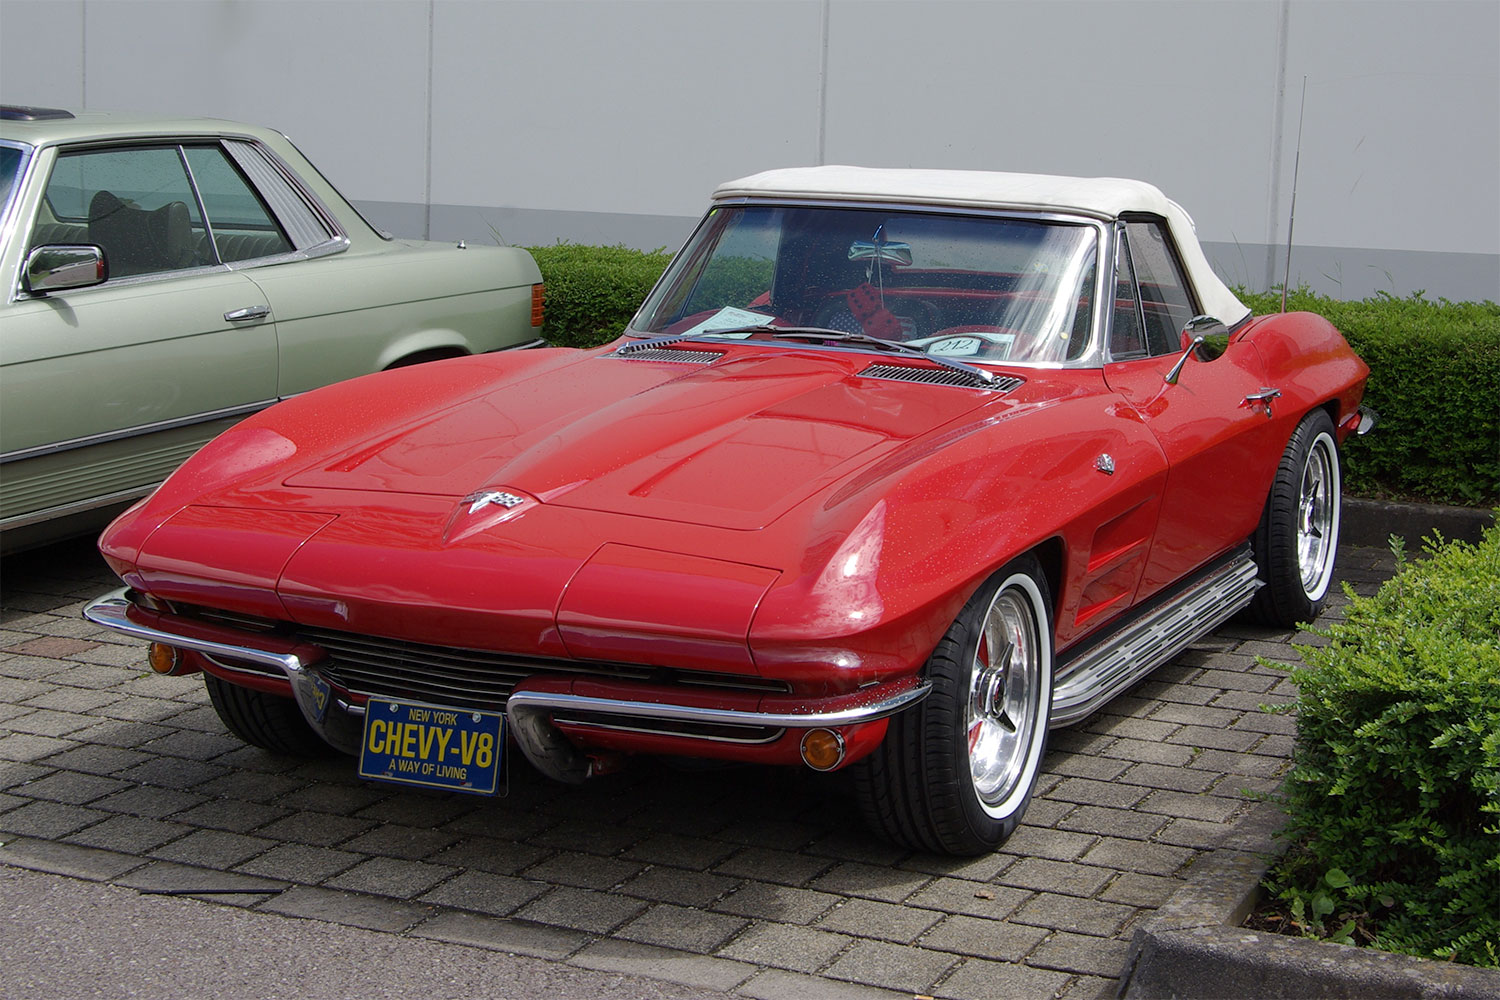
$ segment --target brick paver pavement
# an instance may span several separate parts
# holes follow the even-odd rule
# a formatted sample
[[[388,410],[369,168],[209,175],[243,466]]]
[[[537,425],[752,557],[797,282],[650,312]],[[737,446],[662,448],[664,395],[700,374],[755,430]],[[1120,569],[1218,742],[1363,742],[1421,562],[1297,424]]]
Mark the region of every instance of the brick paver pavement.
[[[116,584],[87,542],[75,542],[9,557],[0,568],[0,862],[153,892],[187,894],[255,910],[497,950],[756,997],[1112,997],[1132,930],[1177,888],[1196,857],[1226,840],[1260,794],[1274,791],[1291,752],[1293,720],[1262,711],[1295,695],[1284,672],[1257,659],[1295,660],[1289,633],[1231,623],[1195,645],[1091,719],[1055,733],[1025,826],[993,856],[960,860],[904,852],[866,833],[840,776],[764,768],[677,769],[653,760],[577,788],[550,783],[521,763],[511,770],[508,797],[491,800],[413,792],[359,782],[348,759],[287,760],[244,746],[224,732],[198,679],[150,675],[142,647],[81,620],[81,604]],[[1390,573],[1390,555],[1374,549],[1345,549],[1338,574],[1368,592]]]

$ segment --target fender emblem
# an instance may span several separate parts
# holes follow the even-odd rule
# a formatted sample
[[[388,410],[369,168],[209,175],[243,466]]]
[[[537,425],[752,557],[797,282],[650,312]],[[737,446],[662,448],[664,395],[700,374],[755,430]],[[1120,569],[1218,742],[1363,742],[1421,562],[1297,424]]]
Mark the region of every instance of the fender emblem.
[[[511,509],[525,502],[525,498],[508,492],[498,491],[478,491],[465,497],[460,503],[469,503],[468,513],[474,514],[487,505],[492,504]]]
[[[1095,466],[1097,470],[1107,475],[1112,475],[1115,471],[1115,462],[1111,455],[1107,454],[1100,454],[1096,459]]]

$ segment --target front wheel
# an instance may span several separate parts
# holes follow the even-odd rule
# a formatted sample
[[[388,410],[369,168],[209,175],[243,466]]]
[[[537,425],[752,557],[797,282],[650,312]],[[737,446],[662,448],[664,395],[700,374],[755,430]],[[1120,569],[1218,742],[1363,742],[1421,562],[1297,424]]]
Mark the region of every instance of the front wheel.
[[[1251,616],[1263,623],[1291,629],[1312,620],[1320,613],[1332,581],[1341,517],[1341,480],[1339,456],[1331,418],[1322,410],[1315,410],[1300,422],[1286,447],[1252,544],[1260,578],[1265,583],[1250,606]]]
[[[1007,565],[973,596],[938,645],[926,666],[933,692],[922,703],[892,719],[885,740],[855,771],[856,792],[867,822],[886,838],[913,849],[956,855],[978,855],[994,849],[1017,829],[1035,787],[1046,741],[1052,691],[1052,639],[1050,601],[1045,577],[1034,557],[1024,557]]]
[[[277,754],[291,756],[312,757],[328,755],[334,751],[308,724],[294,700],[231,684],[206,672],[202,675],[215,712],[230,731],[245,742]]]

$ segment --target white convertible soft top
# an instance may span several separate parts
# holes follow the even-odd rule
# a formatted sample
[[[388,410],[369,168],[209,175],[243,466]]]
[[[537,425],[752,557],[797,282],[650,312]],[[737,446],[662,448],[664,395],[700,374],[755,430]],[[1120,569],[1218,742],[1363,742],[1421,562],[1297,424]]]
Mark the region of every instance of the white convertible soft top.
[[[1206,313],[1233,327],[1251,312],[1215,274],[1199,246],[1191,216],[1152,184],[1134,180],[961,170],[871,168],[831,165],[770,170],[719,185],[714,194],[715,200],[749,198],[830,199],[955,207],[1056,212],[1112,220],[1127,212],[1149,213],[1165,218]]]

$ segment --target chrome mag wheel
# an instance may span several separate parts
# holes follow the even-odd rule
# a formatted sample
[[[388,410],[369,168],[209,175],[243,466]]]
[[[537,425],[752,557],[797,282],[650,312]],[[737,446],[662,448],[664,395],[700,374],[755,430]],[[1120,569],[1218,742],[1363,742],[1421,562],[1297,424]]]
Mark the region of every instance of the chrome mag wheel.
[[[1310,600],[1318,600],[1325,594],[1331,581],[1338,530],[1340,497],[1340,476],[1335,443],[1326,432],[1318,435],[1310,446],[1302,475],[1297,523],[1297,557],[1303,591]]]
[[[1002,806],[1026,773],[1040,720],[1042,651],[1037,612],[1030,594],[1014,583],[997,594],[985,616],[973,658],[965,728],[969,767],[974,790],[987,812]]]

